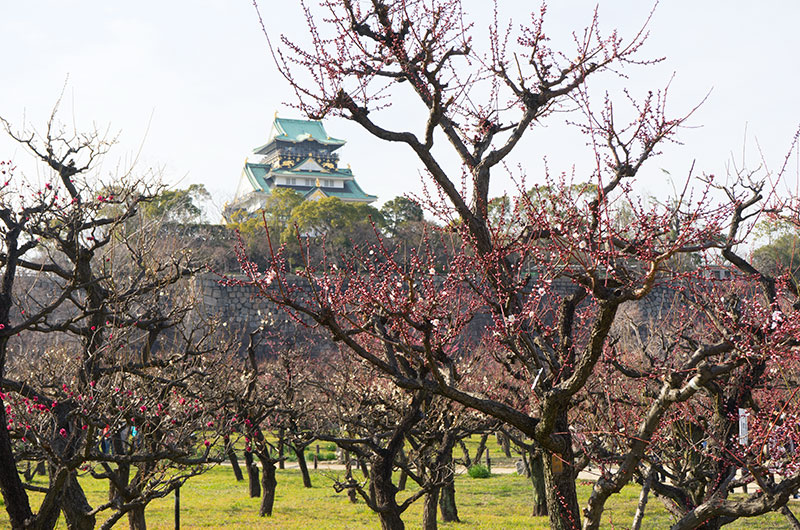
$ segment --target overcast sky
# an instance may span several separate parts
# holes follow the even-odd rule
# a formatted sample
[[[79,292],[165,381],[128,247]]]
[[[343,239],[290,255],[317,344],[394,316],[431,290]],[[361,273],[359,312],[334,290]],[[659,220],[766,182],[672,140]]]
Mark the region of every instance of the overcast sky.
[[[83,129],[95,126],[120,133],[119,143],[101,170],[107,173],[138,156],[138,169],[158,168],[166,181],[180,187],[203,182],[220,204],[234,195],[245,156],[266,141],[275,110],[283,117],[300,117],[286,105],[293,97],[273,64],[250,0],[186,0],[119,2],[88,0],[42,0],[0,1],[0,115],[18,125],[24,121],[41,129],[66,80],[60,118]],[[767,2],[672,0],[657,7],[644,56],[667,58],[657,67],[629,69],[626,87],[637,96],[664,86],[673,75],[670,107],[676,114],[692,108],[710,91],[710,96],[681,135],[683,145],[670,145],[640,181],[641,190],[658,195],[670,192],[663,168],[679,182],[694,160],[698,171],[722,174],[733,156],[740,162],[744,146],[749,167],[759,165],[759,148],[770,168],[778,169],[800,122],[799,85],[800,3],[788,0]],[[382,144],[341,119],[325,123],[330,135],[349,141],[340,152],[343,164],[350,163],[362,188],[384,200],[420,189],[419,165],[408,150]],[[514,161],[525,166],[529,185],[538,180],[544,156],[553,171],[570,171],[574,163],[579,177],[585,168],[581,164],[582,139],[554,124],[532,130]],[[602,28],[618,28],[622,35],[634,35],[650,9],[639,0],[599,1]],[[547,26],[551,35],[565,37],[589,22],[595,2],[576,0],[550,3]],[[260,2],[268,30],[275,36],[285,32],[301,43],[307,34],[297,1]],[[0,139],[0,159],[12,159],[31,177],[37,171],[23,150],[4,138]],[[528,20],[517,6],[528,2],[500,0],[501,7],[520,25]],[[488,1],[474,0],[467,11],[474,21],[486,21]],[[797,192],[797,173],[795,160],[783,188]],[[491,192],[497,196],[512,184],[500,178]],[[479,23],[476,32],[486,33]]]

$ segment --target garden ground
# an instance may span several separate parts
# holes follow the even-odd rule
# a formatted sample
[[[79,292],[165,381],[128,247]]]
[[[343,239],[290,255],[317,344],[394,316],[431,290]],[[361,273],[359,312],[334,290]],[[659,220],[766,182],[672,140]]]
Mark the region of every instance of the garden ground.
[[[361,502],[354,505],[349,503],[345,493],[337,494],[332,487],[332,480],[338,471],[312,470],[313,489],[303,489],[300,473],[295,468],[278,471],[278,486],[273,518],[258,518],[259,499],[248,498],[246,481],[236,483],[230,467],[221,466],[189,481],[181,490],[181,528],[270,529],[346,529],[379,528],[378,518]],[[497,474],[485,479],[472,479],[463,474],[456,478],[456,491],[459,513],[463,523],[439,524],[442,529],[548,529],[549,525],[545,517],[530,518],[531,487],[527,478],[511,474]],[[604,516],[604,528],[628,528],[635,512],[639,491],[637,486],[629,486],[609,501]],[[173,528],[173,495],[150,503],[146,512],[148,528],[157,529]],[[659,499],[651,498],[642,528],[668,528],[672,521]],[[727,527],[733,529],[756,528],[789,528],[781,514],[773,513],[759,518],[743,519]],[[106,483],[84,477],[83,483],[91,504],[97,506],[107,497]],[[408,529],[421,527],[421,502],[417,502],[403,515]],[[578,489],[581,502],[585,501],[590,492],[591,484],[583,480]],[[0,512],[0,528],[8,527],[7,514],[3,508]],[[115,527],[127,528],[127,519],[123,519]],[[37,493],[31,495],[33,504],[40,500]],[[61,519],[58,528],[66,528]]]

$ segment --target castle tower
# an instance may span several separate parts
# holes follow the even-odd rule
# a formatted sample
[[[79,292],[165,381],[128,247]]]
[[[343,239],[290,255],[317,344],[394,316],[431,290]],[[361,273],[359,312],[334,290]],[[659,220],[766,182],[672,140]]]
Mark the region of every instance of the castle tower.
[[[232,213],[239,210],[254,213],[264,206],[266,198],[275,188],[289,188],[299,193],[307,200],[316,200],[326,197],[337,197],[346,202],[373,203],[378,197],[365,193],[356,182],[350,168],[339,168],[339,156],[335,152],[347,142],[328,136],[321,121],[278,118],[276,114],[268,142],[252,151],[259,157],[257,162],[245,161],[235,199],[223,209],[223,216],[229,220]]]

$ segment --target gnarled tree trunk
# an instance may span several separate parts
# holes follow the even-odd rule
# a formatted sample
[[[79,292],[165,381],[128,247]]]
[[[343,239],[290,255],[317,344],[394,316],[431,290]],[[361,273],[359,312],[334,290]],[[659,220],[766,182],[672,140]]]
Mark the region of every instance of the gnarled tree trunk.
[[[448,432],[444,436],[433,467],[433,474],[431,478],[434,479],[437,486],[436,496],[438,497],[438,503],[441,510],[443,522],[453,522],[458,521],[458,517],[455,502],[455,497],[453,451],[456,441],[454,436]],[[448,417],[447,426],[452,426]],[[435,518],[435,506],[433,516]],[[428,499],[426,495],[426,503]]]
[[[555,530],[578,530],[581,526],[581,521],[574,475],[574,457],[571,436],[568,429],[568,424],[566,411],[559,411],[554,426],[554,436],[563,438],[564,453],[559,455],[551,454],[546,454],[542,456],[547,509],[551,527]]]
[[[284,459],[285,433],[284,428],[279,429],[277,448],[279,463],[279,469],[283,470],[285,468]]]
[[[636,512],[632,523],[631,530],[638,530],[641,528],[641,524],[643,520],[645,510],[648,500],[649,493],[655,473],[655,469],[651,469],[644,481],[641,490]]]
[[[444,522],[460,522],[455,496],[455,489],[454,482],[451,480],[441,488],[439,502],[441,517]]]
[[[243,475],[241,469],[239,465],[237,456],[234,450],[231,448],[228,452],[228,458],[230,462],[237,482],[242,481],[243,479]]]
[[[353,480],[352,473],[352,463],[349,451],[343,451],[343,456],[345,464],[345,479],[349,482]],[[351,503],[356,504],[358,501],[357,492],[352,488],[348,488],[347,494],[349,499]]]
[[[452,457],[452,447],[444,456],[443,462],[447,469],[448,474],[447,479],[440,492],[439,504],[441,515],[443,522],[460,522],[456,503],[454,477],[455,479],[455,466]]]
[[[252,453],[248,451],[244,454],[248,476],[249,494],[250,498],[257,498],[261,496],[261,489],[259,479],[259,471],[257,466],[253,460]]]
[[[512,457],[510,450],[510,442],[509,437],[504,434],[506,433],[500,432],[496,432],[496,439],[502,450],[504,454],[508,459]]]
[[[12,528],[23,528],[27,521],[32,520],[33,516],[28,497],[18,473],[10,441],[10,437],[6,428],[7,422],[4,405],[0,401],[0,425],[4,426],[0,430],[0,488]]]
[[[129,530],[146,530],[147,526],[145,516],[145,506],[137,506],[130,511],[128,515]]]
[[[438,500],[439,500],[440,488],[434,488],[426,494],[424,498],[423,513],[423,522],[422,524],[423,530],[437,530],[438,526],[437,522]]]
[[[393,462],[395,454],[384,450],[374,458],[370,472],[370,493],[380,518],[382,530],[404,530],[404,524],[401,518],[400,508],[396,501],[397,488],[392,481]]]
[[[108,442],[108,447],[117,455],[122,455],[126,454],[127,450],[126,444],[121,433],[116,433]],[[130,463],[119,463],[115,471],[118,481],[123,485],[128,485],[130,478]],[[115,486],[113,481],[109,481],[109,493],[108,500],[113,501],[120,493]]]
[[[304,454],[304,447],[299,449],[294,449],[297,456],[298,465],[301,472],[304,488],[311,488],[312,485],[309,472]]]
[[[92,509],[77,479],[75,471],[69,473],[63,487],[63,492],[61,500],[61,507],[69,530],[93,530],[96,524],[96,520],[95,516],[90,514]]]
[[[547,516],[547,500],[545,484],[543,457],[541,451],[533,451],[530,456],[529,467],[533,493],[533,503],[532,516]]]
[[[271,516],[273,511],[277,483],[276,476],[276,470],[275,463],[270,459],[260,458],[262,466],[262,476],[261,480],[262,492],[262,500],[259,513],[260,516]]]

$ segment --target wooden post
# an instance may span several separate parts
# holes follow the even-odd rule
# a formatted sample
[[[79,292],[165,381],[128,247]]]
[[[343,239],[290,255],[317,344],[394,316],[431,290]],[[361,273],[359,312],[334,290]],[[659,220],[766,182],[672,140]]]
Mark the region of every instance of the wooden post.
[[[319,455],[315,454],[313,456],[313,469],[317,470],[318,468],[318,456]]]
[[[175,530],[180,530],[180,486],[175,488],[174,501],[174,526]]]
[[[491,473],[491,462],[490,453],[488,447],[486,449],[486,466],[489,472]]]

